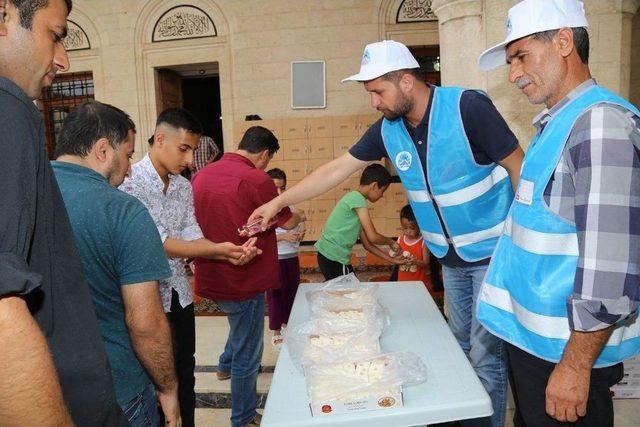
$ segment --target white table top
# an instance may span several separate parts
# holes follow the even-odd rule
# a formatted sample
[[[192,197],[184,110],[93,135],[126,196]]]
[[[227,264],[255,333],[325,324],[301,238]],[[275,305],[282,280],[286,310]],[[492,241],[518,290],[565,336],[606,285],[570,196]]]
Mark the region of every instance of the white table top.
[[[267,427],[339,426],[350,427],[390,427],[413,426],[488,416],[492,413],[491,401],[432,299],[421,282],[381,282],[378,297],[381,304],[388,309],[391,317],[391,324],[384,332],[380,340],[383,351],[410,351],[420,356],[427,367],[427,383],[403,388],[404,406],[400,408],[312,417],[309,409],[305,378],[293,365],[285,345],[281,349],[267,399],[261,425]],[[310,316],[305,293],[318,288],[322,284],[303,284],[299,288],[288,324],[293,326],[308,320]]]

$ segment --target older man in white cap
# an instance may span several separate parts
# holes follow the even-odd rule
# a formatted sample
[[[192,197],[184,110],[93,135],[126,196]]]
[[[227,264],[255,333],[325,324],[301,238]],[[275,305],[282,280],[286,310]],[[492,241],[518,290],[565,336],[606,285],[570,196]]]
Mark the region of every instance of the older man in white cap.
[[[563,425],[568,422],[597,427],[613,425],[613,410],[609,387],[622,378],[622,360],[640,353],[640,324],[637,319],[640,283],[640,113],[636,107],[612,92],[597,85],[591,76],[588,64],[589,40],[583,3],[575,0],[524,0],[509,10],[506,41],[484,52],[479,59],[480,68],[489,69],[506,63],[510,65],[509,79],[535,104],[545,104],[546,109],[533,120],[537,131],[524,160],[518,191],[481,291],[477,317],[488,330],[507,341],[511,380],[517,406],[515,425]]]
[[[359,73],[344,80],[362,82],[371,97],[371,105],[384,114],[346,154],[323,166],[274,200],[255,211],[251,218],[263,217],[267,222],[283,207],[320,195],[338,184],[371,161],[388,158],[393,162],[406,190],[428,248],[444,264],[444,280],[450,327],[492,399],[495,414],[489,419],[467,421],[467,425],[490,425],[502,427],[504,423],[506,384],[505,356],[501,341],[486,331],[475,319],[474,308],[478,291],[513,197],[512,187],[516,186],[523,153],[514,136],[486,94],[471,89],[435,87],[424,82],[415,70],[420,67],[406,46],[394,41],[387,40],[367,45],[363,54]]]

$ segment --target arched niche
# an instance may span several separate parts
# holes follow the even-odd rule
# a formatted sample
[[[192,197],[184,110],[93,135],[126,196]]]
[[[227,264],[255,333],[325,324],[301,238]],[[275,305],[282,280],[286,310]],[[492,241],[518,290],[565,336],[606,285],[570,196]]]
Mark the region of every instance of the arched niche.
[[[82,50],[86,50],[91,49],[91,43],[89,38],[85,31],[79,24],[69,18],[67,21],[67,35],[64,40],[64,45],[67,52]]]
[[[199,38],[213,37],[217,36],[217,30],[214,22],[207,12],[195,6],[183,4],[184,5],[174,6],[162,14],[155,23],[152,34],[152,42],[158,42]]]
[[[379,35],[380,39],[390,39],[398,41],[411,46],[434,46],[439,44],[438,22],[436,17],[431,8],[432,0],[382,0],[379,10]]]
[[[437,17],[433,11],[432,6],[432,0],[402,0],[397,8],[396,19],[396,23],[407,23],[422,22],[437,21]]]
[[[181,67],[196,64],[204,64],[217,63],[220,82],[220,92],[224,140],[231,140],[233,115],[232,82],[232,63],[229,42],[229,24],[221,7],[214,0],[192,0],[187,3],[183,0],[151,0],[144,5],[139,12],[135,27],[134,38],[135,42],[136,78],[139,112],[139,134],[149,135],[152,131],[158,113],[156,102],[156,69]],[[147,152],[147,145],[141,143],[135,149],[141,153]],[[159,32],[164,27],[166,31],[162,37],[158,37]]]
[[[99,18],[98,13],[94,11],[90,4],[86,2],[76,1],[74,6],[67,20],[68,34],[64,42],[69,58],[70,68],[66,71],[72,73],[91,72],[94,84],[95,98],[98,100],[104,99],[105,92],[104,77],[101,54],[102,39],[95,23]]]

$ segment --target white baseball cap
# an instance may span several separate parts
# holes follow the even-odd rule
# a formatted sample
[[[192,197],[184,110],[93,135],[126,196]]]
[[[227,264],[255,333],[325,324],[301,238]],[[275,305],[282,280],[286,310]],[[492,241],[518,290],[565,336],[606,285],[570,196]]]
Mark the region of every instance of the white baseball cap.
[[[342,83],[350,81],[355,81],[362,82],[372,80],[390,72],[403,69],[408,69],[419,68],[419,64],[404,44],[391,40],[385,40],[383,41],[369,44],[365,47],[361,62],[360,72],[352,76],[343,79]]]
[[[587,27],[588,23],[585,14],[583,2],[576,0],[522,0],[509,10],[506,28],[506,39],[501,43],[483,52],[479,57],[478,64],[481,69],[486,71],[497,67],[506,64],[506,45],[521,38],[540,32],[564,28]]]

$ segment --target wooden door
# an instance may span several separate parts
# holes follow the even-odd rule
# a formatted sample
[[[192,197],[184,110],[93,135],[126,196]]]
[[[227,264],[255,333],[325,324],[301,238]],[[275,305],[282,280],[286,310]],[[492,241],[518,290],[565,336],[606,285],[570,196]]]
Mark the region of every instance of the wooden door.
[[[182,80],[179,74],[169,70],[157,69],[156,72],[156,82],[155,80],[156,91],[157,113],[159,114],[167,108],[182,107],[183,103],[182,94]]]
[[[420,68],[419,72],[424,80],[429,83],[437,86],[441,85],[440,65],[440,53],[439,46],[411,46],[409,49],[419,64]]]

